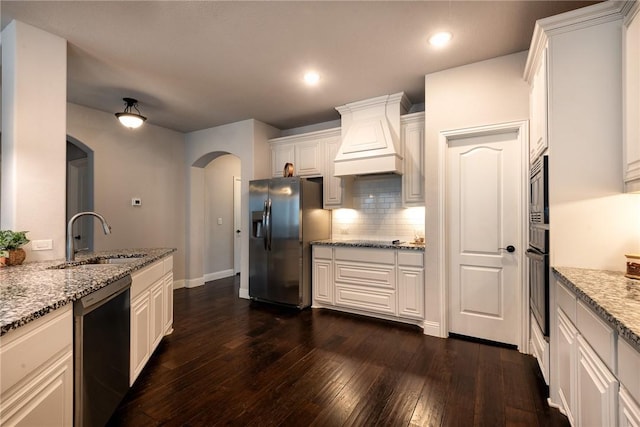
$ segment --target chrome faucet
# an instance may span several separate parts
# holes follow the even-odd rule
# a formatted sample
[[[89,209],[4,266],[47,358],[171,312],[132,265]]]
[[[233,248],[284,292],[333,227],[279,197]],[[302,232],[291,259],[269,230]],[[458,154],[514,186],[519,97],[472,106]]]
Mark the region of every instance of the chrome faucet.
[[[69,220],[67,225],[66,258],[66,262],[71,262],[75,260],[75,253],[73,231],[73,225],[76,219],[82,216],[89,215],[93,216],[97,218],[101,221],[102,227],[105,235],[111,234],[111,228],[108,224],[103,216],[95,212],[81,212],[76,214]]]

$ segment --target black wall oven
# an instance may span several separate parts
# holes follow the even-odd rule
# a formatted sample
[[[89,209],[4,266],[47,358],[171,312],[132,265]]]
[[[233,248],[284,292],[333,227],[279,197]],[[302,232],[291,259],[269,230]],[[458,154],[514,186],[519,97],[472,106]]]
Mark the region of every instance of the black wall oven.
[[[529,286],[531,311],[544,335],[548,339],[549,333],[549,224],[548,185],[548,156],[541,156],[531,165],[530,186],[529,229],[529,247],[526,252],[529,262]]]

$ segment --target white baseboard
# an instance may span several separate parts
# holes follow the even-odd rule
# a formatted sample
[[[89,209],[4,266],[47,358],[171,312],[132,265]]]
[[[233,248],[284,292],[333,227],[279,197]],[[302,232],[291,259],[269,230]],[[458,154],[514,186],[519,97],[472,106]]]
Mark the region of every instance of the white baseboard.
[[[174,291],[176,289],[184,288],[185,286],[185,280],[183,279],[179,279],[181,280],[175,280],[173,283],[173,287]]]
[[[440,333],[440,323],[438,322],[428,321],[424,321],[423,324],[423,333],[426,335],[442,338],[446,338],[447,337],[442,337]]]
[[[221,279],[224,278],[233,276],[235,274],[233,269],[226,269],[228,270],[217,271],[219,272],[208,273],[204,275],[204,282]]]
[[[248,289],[243,288],[239,288],[239,298],[247,299],[251,299],[250,298],[249,294]]]
[[[199,286],[203,286],[205,282],[204,277],[199,277],[201,278],[190,279],[186,279],[185,282],[184,287],[189,288],[194,288]]]

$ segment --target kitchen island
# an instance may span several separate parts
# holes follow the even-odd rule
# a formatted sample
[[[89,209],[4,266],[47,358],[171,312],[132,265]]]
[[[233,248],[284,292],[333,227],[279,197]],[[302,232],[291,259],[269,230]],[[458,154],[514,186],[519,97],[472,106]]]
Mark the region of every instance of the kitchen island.
[[[17,266],[0,268],[0,337],[12,329],[18,328],[50,312],[75,301],[125,276],[143,268],[175,252],[175,248],[155,248],[151,249],[125,249],[79,254],[74,262],[67,264],[62,260],[27,263]],[[91,262],[97,259],[112,259],[115,258],[125,258],[132,261],[121,264],[102,264],[95,266]]]
[[[84,419],[78,411],[84,392],[79,393],[79,367],[87,364],[85,345],[89,342],[98,343],[98,348],[105,341],[85,340],[86,336],[94,338],[93,334],[86,335],[81,332],[87,328],[87,312],[93,320],[92,329],[101,331],[118,321],[120,325],[109,336],[124,337],[124,343],[109,347],[120,350],[125,357],[117,366],[117,375],[123,375],[123,391],[134,382],[164,335],[171,333],[173,321],[173,248],[131,249],[80,254],[74,262],[66,263],[62,260],[29,263],[0,269],[0,425],[49,425],[72,426],[75,419]],[[127,285],[126,291],[113,298],[99,295],[123,283]],[[100,300],[115,307],[115,311],[98,309],[87,311],[87,307],[97,307]],[[109,322],[106,328],[100,322]]]
[[[424,328],[424,244],[399,243],[395,244],[390,241],[362,240],[323,240],[312,242],[313,261],[312,276],[312,307],[337,310],[411,324]]]

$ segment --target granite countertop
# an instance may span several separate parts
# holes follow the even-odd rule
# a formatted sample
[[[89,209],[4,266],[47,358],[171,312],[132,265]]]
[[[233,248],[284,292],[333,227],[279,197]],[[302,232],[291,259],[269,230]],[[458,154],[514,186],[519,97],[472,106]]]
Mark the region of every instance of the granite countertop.
[[[0,268],[0,336],[50,312],[85,296],[174,252],[174,248],[148,248],[144,249],[127,249],[78,254],[72,268],[59,268],[65,265],[64,259],[40,262],[27,262],[21,265]],[[131,258],[131,262],[116,264],[87,265],[92,259]]]
[[[575,292],[578,298],[587,304],[607,323],[640,352],[640,281],[626,278],[622,272],[563,267],[554,267],[553,270],[562,283]]]
[[[336,246],[341,247],[360,247],[371,248],[392,249],[415,250],[424,252],[425,248],[425,244],[414,244],[410,242],[401,242],[397,244],[393,244],[391,240],[340,240],[329,239],[325,240],[320,240],[311,242],[312,245]]]

